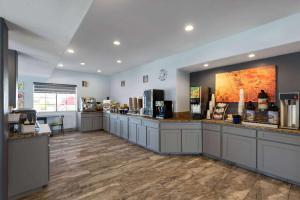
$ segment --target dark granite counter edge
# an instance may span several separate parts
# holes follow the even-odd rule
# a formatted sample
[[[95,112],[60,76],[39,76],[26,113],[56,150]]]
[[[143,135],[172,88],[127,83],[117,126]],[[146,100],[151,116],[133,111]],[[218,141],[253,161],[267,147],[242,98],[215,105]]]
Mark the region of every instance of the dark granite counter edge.
[[[48,125],[41,124],[40,127],[40,128],[39,132],[34,133],[22,134],[10,133],[8,139],[10,140],[21,139],[37,137],[46,135],[50,137],[51,131]]]
[[[224,125],[233,126],[239,128],[258,129],[256,130],[263,131],[277,132],[279,133],[290,134],[299,135],[300,137],[300,131],[298,128],[297,130],[289,129],[278,128],[264,127],[251,125],[239,124],[235,124],[222,120],[211,120],[205,119],[197,120],[190,118],[177,118],[163,119],[159,119],[143,116],[133,115],[127,114],[109,113],[111,114],[124,116],[133,117],[139,118],[145,120],[149,120],[160,123],[196,123],[203,122],[207,123]]]

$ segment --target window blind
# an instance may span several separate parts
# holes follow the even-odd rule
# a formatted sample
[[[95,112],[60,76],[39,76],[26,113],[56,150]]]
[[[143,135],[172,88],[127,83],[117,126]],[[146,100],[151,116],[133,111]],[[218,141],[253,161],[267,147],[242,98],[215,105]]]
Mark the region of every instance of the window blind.
[[[76,94],[76,90],[77,86],[75,85],[64,84],[48,83],[35,82],[33,83],[34,87],[34,93],[52,93],[69,94]]]

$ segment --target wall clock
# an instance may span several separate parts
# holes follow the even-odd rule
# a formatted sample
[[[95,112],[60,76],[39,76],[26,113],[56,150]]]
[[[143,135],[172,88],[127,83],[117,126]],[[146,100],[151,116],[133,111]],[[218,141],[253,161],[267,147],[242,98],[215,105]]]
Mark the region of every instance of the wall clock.
[[[165,81],[167,78],[168,74],[167,70],[163,69],[161,69],[159,73],[159,75],[158,79],[161,81]]]

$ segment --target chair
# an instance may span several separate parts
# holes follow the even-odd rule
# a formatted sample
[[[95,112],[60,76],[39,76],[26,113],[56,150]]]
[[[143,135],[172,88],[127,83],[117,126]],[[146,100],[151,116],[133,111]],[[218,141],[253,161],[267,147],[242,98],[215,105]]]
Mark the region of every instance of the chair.
[[[51,136],[53,136],[53,128],[55,127],[59,127],[59,130],[61,134],[62,132],[64,136],[64,123],[63,118],[64,120],[64,115],[62,115],[58,117],[59,120],[54,122],[49,125],[51,130]]]

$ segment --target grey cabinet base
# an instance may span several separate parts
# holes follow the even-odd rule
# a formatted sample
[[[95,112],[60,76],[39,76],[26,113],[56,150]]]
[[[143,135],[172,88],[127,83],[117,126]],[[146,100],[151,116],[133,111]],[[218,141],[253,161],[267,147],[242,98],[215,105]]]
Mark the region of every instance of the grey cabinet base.
[[[12,140],[9,141],[9,163],[8,165],[9,169],[8,178],[9,176],[8,193],[10,198],[13,198],[22,195],[31,191],[42,187],[48,184],[49,178],[49,139],[48,135],[35,136],[37,137]],[[38,167],[36,166],[38,162]]]
[[[10,200],[17,200],[29,195],[33,193],[40,192],[38,191],[44,190],[42,189],[48,185],[44,185],[44,186],[36,188],[26,192],[13,196],[11,196],[7,199]]]

